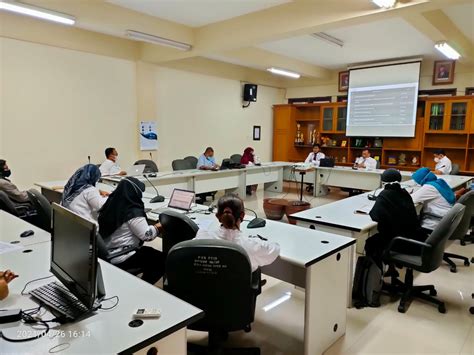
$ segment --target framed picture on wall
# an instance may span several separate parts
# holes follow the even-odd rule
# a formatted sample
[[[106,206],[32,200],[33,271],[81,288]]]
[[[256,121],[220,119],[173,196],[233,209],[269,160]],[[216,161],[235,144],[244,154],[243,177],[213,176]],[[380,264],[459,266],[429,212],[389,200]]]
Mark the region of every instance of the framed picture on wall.
[[[259,141],[261,138],[261,126],[253,126],[253,140],[255,141]]]
[[[433,78],[432,85],[441,85],[452,84],[454,81],[455,60],[445,60],[443,61],[435,61],[433,71]]]
[[[339,72],[339,81],[338,88],[339,92],[347,92],[349,87],[349,72],[347,71],[343,71],[345,72]]]

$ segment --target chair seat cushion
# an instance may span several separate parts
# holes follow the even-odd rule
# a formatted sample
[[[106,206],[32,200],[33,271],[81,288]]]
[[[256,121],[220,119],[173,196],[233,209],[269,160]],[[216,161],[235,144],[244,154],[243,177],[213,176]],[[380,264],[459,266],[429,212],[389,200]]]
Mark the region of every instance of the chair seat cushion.
[[[389,261],[402,264],[404,266],[412,268],[417,269],[417,270],[422,267],[422,260],[421,256],[412,255],[400,253],[392,251],[388,253],[388,261]]]

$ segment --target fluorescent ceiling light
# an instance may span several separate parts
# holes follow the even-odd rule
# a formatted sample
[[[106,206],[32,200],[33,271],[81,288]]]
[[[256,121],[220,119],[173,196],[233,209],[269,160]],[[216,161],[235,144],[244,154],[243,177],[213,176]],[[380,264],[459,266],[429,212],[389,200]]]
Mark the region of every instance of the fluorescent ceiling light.
[[[300,74],[297,73],[271,67],[273,68],[269,68],[266,70],[274,74],[285,76],[298,79],[299,77],[300,79]]]
[[[459,59],[462,56],[446,42],[440,42],[436,44],[435,43],[435,48],[439,51],[445,56],[450,59],[455,60]]]
[[[344,42],[341,40],[337,38],[327,34],[323,32],[318,32],[320,33],[312,33],[311,36],[337,46],[342,47],[344,46]]]
[[[49,10],[37,7],[16,2],[10,2],[0,1],[0,10],[4,10],[38,18],[68,25],[74,25],[76,21],[74,17],[72,16]]]
[[[397,0],[372,0],[372,2],[378,6],[378,7],[387,9],[395,7]]]
[[[125,34],[128,37],[132,39],[149,43],[161,45],[165,46],[184,51],[188,51],[192,49],[192,46],[188,44],[180,42],[149,34],[137,31],[131,30],[127,30]]]

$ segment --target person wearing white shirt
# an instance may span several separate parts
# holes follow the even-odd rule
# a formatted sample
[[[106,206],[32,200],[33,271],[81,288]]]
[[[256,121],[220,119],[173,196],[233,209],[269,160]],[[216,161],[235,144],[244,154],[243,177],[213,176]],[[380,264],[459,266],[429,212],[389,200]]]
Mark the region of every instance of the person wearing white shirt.
[[[354,164],[355,169],[356,168],[360,168],[368,170],[375,170],[377,167],[377,161],[371,157],[371,153],[370,153],[369,149],[365,148],[362,152],[362,156],[357,158]]]
[[[431,231],[436,227],[442,217],[446,215],[446,214],[454,204],[456,199],[454,193],[445,180],[436,177],[428,168],[424,167],[417,170],[412,176],[413,180],[418,184],[422,186],[411,195],[414,203],[422,203],[423,206],[421,214],[422,218],[421,223],[422,227],[426,230]]]
[[[225,195],[219,199],[217,207],[218,209],[216,216],[221,224],[220,228],[216,230],[211,230],[199,229],[195,239],[210,239],[225,240],[233,242],[242,247],[247,253],[251,263],[252,271],[256,271],[261,266],[271,264],[279,256],[280,250],[279,244],[262,240],[258,238],[254,238],[244,234],[240,229],[241,222],[243,221],[245,214],[243,201],[238,197],[234,195]]]
[[[106,201],[106,197],[109,193],[101,191],[95,186],[102,175],[96,165],[88,164],[77,170],[69,180],[65,186],[62,198],[61,204],[65,207],[76,213],[82,217],[91,221],[97,223],[98,212]]]
[[[438,149],[434,151],[434,160],[436,164],[434,173],[438,175],[448,175],[451,173],[452,169],[452,163],[450,159],[446,156],[444,150],[440,149]]]
[[[135,269],[143,270],[142,279],[150,284],[154,284],[163,276],[165,269],[165,258],[162,252],[151,247],[141,245],[145,242],[154,240],[161,232],[161,224],[148,225],[143,201],[142,200],[142,194],[145,190],[145,185],[137,179],[133,177],[128,177],[121,180],[114,191],[109,197],[99,212],[98,220],[100,233],[103,238],[107,248],[110,253],[121,251],[128,247],[133,250],[123,255],[118,256],[110,260],[111,263],[124,270]]]
[[[320,144],[314,144],[313,147],[313,151],[310,153],[309,154],[305,161],[305,164],[311,164],[315,166],[319,166],[320,164],[320,160],[325,158],[325,154],[321,151],[321,147]]]
[[[117,160],[118,160],[118,153],[115,148],[110,147],[105,150],[105,153],[106,159],[100,166],[100,171],[102,175],[102,176],[117,175],[126,175],[126,172],[121,170]]]

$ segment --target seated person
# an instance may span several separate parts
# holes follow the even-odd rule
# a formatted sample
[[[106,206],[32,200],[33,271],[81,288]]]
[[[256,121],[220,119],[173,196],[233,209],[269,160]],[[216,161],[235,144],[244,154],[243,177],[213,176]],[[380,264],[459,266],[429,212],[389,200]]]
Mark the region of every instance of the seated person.
[[[434,151],[434,160],[436,164],[435,167],[434,173],[437,175],[448,175],[451,173],[452,169],[452,163],[450,159],[446,156],[444,150],[440,149],[438,149]]]
[[[218,163],[217,165],[214,157],[214,151],[212,147],[207,147],[204,153],[199,157],[197,165],[197,168],[203,170],[216,170],[220,169]]]
[[[106,159],[100,166],[100,171],[102,176],[117,175],[126,175],[126,172],[121,170],[121,169],[118,163],[118,153],[115,148],[110,147],[105,150],[105,153]]]
[[[374,170],[377,168],[377,161],[371,157],[371,154],[368,148],[364,148],[362,152],[362,156],[357,158],[354,164],[354,167],[359,169]]]
[[[325,154],[321,151],[321,145],[319,144],[315,144],[314,143],[312,152],[310,153],[309,154],[305,161],[305,164],[311,164],[315,166],[319,166],[320,164],[320,160],[325,158]]]
[[[5,299],[8,295],[9,293],[8,284],[14,279],[18,277],[18,275],[15,275],[11,270],[7,270],[3,272],[0,272],[0,301]]]
[[[216,216],[221,224],[219,230],[209,230],[199,229],[195,239],[214,239],[231,241],[239,245],[245,249],[249,257],[252,267],[252,271],[256,271],[258,267],[270,264],[279,256],[280,250],[280,246],[276,243],[264,241],[258,238],[252,238],[246,235],[239,229],[245,215],[243,202],[239,197],[230,194],[220,198],[217,206],[218,210]]]
[[[260,163],[258,157],[256,157],[254,150],[252,147],[247,147],[244,151],[243,155],[242,155],[240,163],[244,165],[249,166],[260,165]],[[257,190],[258,186],[257,184],[255,185],[251,185],[246,187],[246,191],[247,195],[251,195]]]
[[[421,186],[421,188],[414,192],[411,196],[415,204],[422,202],[423,206],[421,214],[422,218],[421,223],[422,227],[430,233],[436,226],[439,222],[446,214],[455,203],[455,194],[447,183],[442,179],[435,176],[428,168],[424,167],[419,169],[413,173],[412,177],[415,182]]]
[[[112,192],[99,212],[98,220],[100,233],[110,253],[119,251],[126,247],[139,248],[134,251],[117,257],[111,260],[111,263],[120,268],[125,270],[133,268],[139,268],[143,270],[142,280],[154,285],[163,275],[165,270],[165,259],[162,252],[148,246],[140,246],[145,242],[154,240],[160,233],[162,226],[158,223],[154,225],[148,225],[142,199],[142,194],[145,190],[145,185],[137,179],[132,177],[127,177],[120,181],[114,192]]]
[[[32,204],[30,200],[26,191],[20,191],[15,184],[14,184],[8,179],[11,175],[11,171],[7,164],[5,160],[0,159],[0,191],[5,192],[10,199],[14,204],[28,205],[32,207]]]
[[[410,195],[400,184],[402,178],[400,172],[395,169],[386,169],[381,177],[382,184],[384,188],[377,197],[374,205],[369,214],[372,220],[378,223],[378,233],[368,238],[365,245],[366,255],[371,257],[382,270],[382,260],[383,254],[393,238],[399,236],[420,241],[425,241],[428,235],[422,230],[413,201]],[[417,251],[403,250],[408,253]]]
[[[106,201],[105,197],[109,195],[109,193],[101,191],[95,186],[101,177],[100,169],[96,165],[88,164],[77,170],[71,178],[70,178],[65,186],[62,198],[61,205],[73,211],[82,217],[97,223],[98,212]]]

